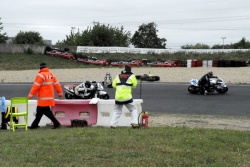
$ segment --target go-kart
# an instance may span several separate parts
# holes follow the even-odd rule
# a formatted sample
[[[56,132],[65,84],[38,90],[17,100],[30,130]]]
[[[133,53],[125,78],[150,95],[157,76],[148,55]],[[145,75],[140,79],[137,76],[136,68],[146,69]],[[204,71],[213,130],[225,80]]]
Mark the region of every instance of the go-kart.
[[[71,52],[70,53],[68,48],[66,48],[63,50],[61,50],[57,48],[52,48],[49,46],[48,45],[45,49],[44,54],[49,55],[62,57],[67,59],[71,59],[75,60],[76,58],[76,54],[75,54]]]
[[[159,78],[161,77],[150,74],[144,74],[142,75],[136,75],[136,78],[141,80],[144,81],[158,81],[161,79]]]

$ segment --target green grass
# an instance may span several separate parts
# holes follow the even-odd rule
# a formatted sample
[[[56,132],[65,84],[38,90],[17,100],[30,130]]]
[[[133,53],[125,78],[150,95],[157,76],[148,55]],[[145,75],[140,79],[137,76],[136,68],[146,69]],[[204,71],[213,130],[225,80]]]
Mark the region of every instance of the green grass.
[[[73,128],[64,127],[60,129],[53,130],[47,127],[44,127],[39,129],[24,131],[24,129],[17,129],[15,133],[7,130],[2,130],[0,140],[1,144],[0,157],[1,166],[47,166],[51,167],[56,166],[64,167],[73,166],[136,166],[162,166],[181,167],[185,166],[189,167],[198,166],[216,166],[221,167],[228,166],[239,167],[250,166],[250,132],[244,131],[204,129],[186,128],[172,128],[168,127],[164,128],[155,128],[133,129],[124,127],[113,129],[101,127]]]
[[[97,67],[93,65],[87,65],[83,63],[78,62],[73,60],[66,59],[61,57],[57,57],[53,56],[36,54],[32,55],[26,54],[2,54],[4,53],[0,54],[0,63],[1,71],[6,70],[24,70],[39,69],[39,64],[42,62],[46,62],[50,69],[61,69],[80,68],[87,68],[85,67],[92,68]]]
[[[31,166],[40,167],[57,167],[100,166],[129,166],[134,167],[145,166],[160,167],[158,166],[183,167],[204,166],[222,167],[227,166],[246,167],[250,166],[250,131],[222,130],[179,127],[164,127],[141,129],[121,128],[113,129],[100,127],[78,128],[64,128],[53,130],[47,127],[45,127],[35,130],[28,130],[27,132],[22,129],[17,129],[15,133],[5,130],[0,130],[0,167],[13,166],[20,166],[27,167]],[[97,67],[87,65],[74,61],[61,58],[44,55],[12,54],[0,54],[0,64],[1,70],[19,70],[38,69],[38,65],[42,62],[46,62],[50,68],[55,69]],[[121,59],[126,57],[119,57]]]

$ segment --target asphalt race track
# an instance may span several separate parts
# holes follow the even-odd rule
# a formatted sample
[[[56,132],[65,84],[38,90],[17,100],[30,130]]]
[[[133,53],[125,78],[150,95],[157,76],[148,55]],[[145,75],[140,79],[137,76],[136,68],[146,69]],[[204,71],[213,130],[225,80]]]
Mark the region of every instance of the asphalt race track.
[[[216,93],[208,94],[207,96],[195,94],[190,94],[187,89],[189,84],[162,83],[160,82],[148,82],[139,82],[137,88],[133,90],[133,95],[134,99],[143,99],[142,109],[151,113],[157,113],[180,114],[196,114],[219,115],[244,116],[250,116],[250,85],[232,85],[234,84],[226,85],[229,87],[229,91],[225,94],[220,94]],[[0,96],[5,96],[5,98],[9,100],[11,97],[22,96],[27,96],[32,85],[31,83],[23,84],[6,84],[2,83],[0,86]],[[111,99],[114,99],[114,95],[115,91],[113,88],[106,88],[105,86],[105,90],[109,93]],[[63,85],[68,83],[61,83],[63,87]],[[32,99],[36,99],[35,97]]]

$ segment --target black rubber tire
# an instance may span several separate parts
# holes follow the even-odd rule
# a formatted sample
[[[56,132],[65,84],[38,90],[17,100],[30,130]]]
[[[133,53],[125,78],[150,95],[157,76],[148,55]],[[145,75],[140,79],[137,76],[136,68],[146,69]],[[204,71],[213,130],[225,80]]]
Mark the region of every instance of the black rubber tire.
[[[136,79],[141,79],[141,75],[136,75]]]
[[[228,92],[228,87],[226,87],[222,90],[217,91],[218,93],[223,94],[227,92]]]
[[[153,77],[147,77],[143,80],[148,81],[155,81],[155,78]]]
[[[46,46],[45,51],[44,49],[44,53],[45,55],[47,51],[51,51],[53,49],[49,46]]]
[[[110,84],[109,83],[108,88],[113,88],[112,84]]]
[[[101,99],[108,100],[110,98],[108,94],[104,94],[106,95],[103,95],[99,98]]]
[[[73,96],[71,94],[67,93],[65,93],[65,98],[68,99],[73,99]]]
[[[197,94],[199,92],[195,91],[195,89],[193,88],[196,88],[192,85],[191,84],[188,88],[188,91],[192,94]]]
[[[153,77],[155,78],[155,81],[159,81],[160,79],[160,77],[158,76]]]

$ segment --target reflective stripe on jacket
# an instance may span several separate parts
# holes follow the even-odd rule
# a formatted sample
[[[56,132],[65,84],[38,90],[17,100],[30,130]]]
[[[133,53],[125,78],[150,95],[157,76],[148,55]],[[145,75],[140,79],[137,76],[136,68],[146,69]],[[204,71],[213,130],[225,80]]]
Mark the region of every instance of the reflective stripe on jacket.
[[[63,92],[60,84],[55,76],[50,72],[48,68],[44,68],[40,70],[36,77],[32,87],[29,93],[28,98],[30,98],[37,94],[37,105],[40,106],[53,106],[55,105],[54,96],[54,88],[55,88],[59,96],[63,96]]]
[[[134,74],[130,73],[124,73],[126,74],[121,74],[115,77],[114,81],[112,83],[113,88],[116,88],[115,99],[116,104],[125,104],[133,102],[132,93],[132,88],[136,88],[137,84],[137,80]]]

